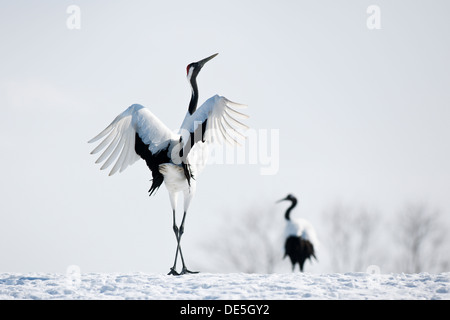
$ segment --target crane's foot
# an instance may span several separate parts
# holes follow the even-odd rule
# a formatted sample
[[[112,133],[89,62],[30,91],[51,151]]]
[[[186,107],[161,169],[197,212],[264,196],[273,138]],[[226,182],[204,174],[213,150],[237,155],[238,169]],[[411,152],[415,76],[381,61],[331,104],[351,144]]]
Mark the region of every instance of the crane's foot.
[[[172,267],[171,269],[170,267],[170,273],[169,271],[168,275],[173,275],[177,276],[181,274],[179,273]]]
[[[196,271],[191,271],[189,270],[185,267],[184,266],[180,274],[180,275],[189,274],[196,274],[200,272]]]
[[[171,275],[178,276],[186,274],[195,274],[199,273],[198,271],[194,271],[188,270],[185,266],[179,274],[174,268],[170,268],[170,272],[166,275]]]

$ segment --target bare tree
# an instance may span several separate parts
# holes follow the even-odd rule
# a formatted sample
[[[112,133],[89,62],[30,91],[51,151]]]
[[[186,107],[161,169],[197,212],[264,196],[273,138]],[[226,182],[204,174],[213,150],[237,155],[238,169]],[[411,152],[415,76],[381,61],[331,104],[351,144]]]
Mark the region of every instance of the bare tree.
[[[444,247],[446,237],[445,234],[446,229],[441,218],[441,213],[437,210],[433,210],[423,203],[409,204],[402,209],[397,217],[394,232],[394,240],[401,251],[397,260],[397,265],[402,272],[416,273],[425,271],[434,272],[444,271],[448,267],[449,257],[444,254],[449,252]]]
[[[273,273],[276,267],[282,259],[282,245],[279,231],[284,229],[277,227],[279,218],[274,211],[267,207],[257,209],[253,208],[245,211],[238,215],[234,215],[228,214],[224,215],[224,220],[221,233],[211,236],[211,241],[203,245],[204,250],[212,264],[204,267],[216,272],[235,272],[258,273]]]
[[[380,225],[380,219],[378,214],[365,208],[355,209],[349,206],[337,204],[324,212],[324,224],[327,228],[327,236],[324,244],[328,249],[331,261],[331,267],[334,272],[342,272],[365,271],[368,266],[374,264],[380,264],[380,260],[377,255],[378,245],[376,234]]]

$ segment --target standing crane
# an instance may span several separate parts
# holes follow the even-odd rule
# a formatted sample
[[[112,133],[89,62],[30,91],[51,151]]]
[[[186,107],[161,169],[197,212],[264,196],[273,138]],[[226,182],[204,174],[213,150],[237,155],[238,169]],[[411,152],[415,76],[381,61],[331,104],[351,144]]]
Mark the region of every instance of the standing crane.
[[[103,139],[91,153],[92,155],[104,150],[95,163],[103,163],[101,170],[105,169],[114,163],[109,175],[121,172],[141,158],[145,161],[152,174],[152,182],[148,195],[154,194],[164,181],[169,194],[173,218],[173,229],[177,243],[174,263],[170,270],[169,275],[179,275],[189,273],[197,273],[187,269],[180,245],[184,229],[186,214],[196,190],[197,176],[206,164],[208,152],[207,148],[208,144],[213,142],[239,144],[239,139],[246,137],[240,132],[249,128],[235,118],[244,119],[249,117],[231,108],[246,107],[243,105],[235,103],[222,96],[215,95],[207,100],[197,109],[198,97],[199,93],[196,79],[200,71],[206,63],[218,54],[214,54],[202,60],[187,65],[187,78],[191,86],[192,92],[187,113],[178,132],[173,132],[166,126],[148,109],[139,104],[133,104],[120,114],[101,132],[88,142],[92,143]],[[184,208],[182,220],[179,228],[176,223],[176,214],[177,200],[180,193],[184,195]],[[182,269],[180,273],[175,270],[179,252],[182,263]]]
[[[291,193],[285,198],[281,199],[277,203],[284,201],[290,201],[291,203],[285,213],[285,218],[287,222],[285,230],[285,253],[284,258],[289,255],[292,265],[292,271],[294,271],[295,265],[298,262],[300,271],[303,272],[304,264],[307,259],[311,259],[312,256],[317,260],[315,253],[315,249],[318,245],[318,242],[315,230],[307,220],[298,218],[294,219],[291,218],[290,214],[292,210],[297,204],[297,199]]]

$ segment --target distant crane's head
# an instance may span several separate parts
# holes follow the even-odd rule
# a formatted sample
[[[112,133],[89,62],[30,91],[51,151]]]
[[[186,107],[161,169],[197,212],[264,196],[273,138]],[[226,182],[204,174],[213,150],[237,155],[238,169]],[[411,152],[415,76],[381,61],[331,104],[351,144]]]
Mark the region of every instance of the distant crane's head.
[[[281,199],[278,201],[276,202],[278,203],[284,201],[289,201],[297,203],[295,202],[297,202],[297,198],[293,195],[292,194],[288,194],[285,198]]]
[[[208,57],[197,62],[190,63],[186,68],[188,81],[191,81],[191,79],[195,79],[202,68],[206,63],[207,62],[212,59],[219,54],[217,53]]]
[[[290,194],[289,193],[286,197],[276,202],[278,203],[284,201],[291,201],[291,203],[290,207],[286,210],[285,215],[285,219],[289,221],[290,219],[290,213],[293,208],[297,205],[297,199],[294,195]]]

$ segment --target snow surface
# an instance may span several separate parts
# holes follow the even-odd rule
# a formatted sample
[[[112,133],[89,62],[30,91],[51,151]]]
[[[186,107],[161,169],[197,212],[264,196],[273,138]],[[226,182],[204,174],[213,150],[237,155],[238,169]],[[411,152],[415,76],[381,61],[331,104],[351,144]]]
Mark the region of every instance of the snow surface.
[[[1,273],[0,278],[0,299],[153,299],[176,300],[189,299],[193,300],[204,299],[238,299],[242,300],[255,299],[336,299],[428,299],[450,299],[450,273],[431,274],[427,273],[411,274],[372,274],[368,273],[322,274],[297,273],[287,274],[253,274],[237,273],[225,274],[203,273],[178,277],[156,274],[134,273],[94,273],[80,274],[28,273],[24,274],[14,273]]]

